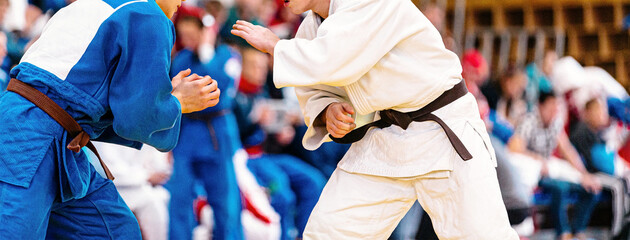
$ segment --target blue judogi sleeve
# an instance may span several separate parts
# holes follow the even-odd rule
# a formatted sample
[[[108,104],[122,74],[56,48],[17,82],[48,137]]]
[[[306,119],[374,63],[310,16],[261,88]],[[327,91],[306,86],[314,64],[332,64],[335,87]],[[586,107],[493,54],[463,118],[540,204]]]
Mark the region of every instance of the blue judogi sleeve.
[[[153,146],[162,151],[167,151],[175,147],[178,140],[181,117],[181,107],[179,102],[171,93],[172,89],[169,77],[170,54],[174,41],[174,29],[171,21],[164,21],[163,16],[148,15],[144,16],[132,16],[139,13],[134,12],[116,17],[136,19],[143,18],[143,21],[120,20],[121,28],[126,28],[122,35],[117,36],[117,43],[122,50],[110,87],[109,103],[113,116],[113,129],[116,134],[126,139],[143,142]],[[168,38],[164,38],[165,32],[170,33]]]

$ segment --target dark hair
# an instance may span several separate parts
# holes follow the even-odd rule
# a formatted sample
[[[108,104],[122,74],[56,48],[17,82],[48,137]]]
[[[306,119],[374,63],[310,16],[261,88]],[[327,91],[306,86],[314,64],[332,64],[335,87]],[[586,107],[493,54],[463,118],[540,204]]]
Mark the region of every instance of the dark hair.
[[[506,80],[524,72],[523,68],[517,67],[514,63],[510,63],[504,71],[501,77],[500,81],[502,82]]]
[[[540,91],[538,99],[538,103],[541,104],[542,104],[546,101],[551,98],[556,98],[556,95],[552,92],[554,91]]]

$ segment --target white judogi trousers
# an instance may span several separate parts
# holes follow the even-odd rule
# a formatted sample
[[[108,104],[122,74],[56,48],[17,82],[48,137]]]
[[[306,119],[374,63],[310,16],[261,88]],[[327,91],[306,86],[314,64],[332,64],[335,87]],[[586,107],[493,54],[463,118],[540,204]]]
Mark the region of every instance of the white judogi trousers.
[[[506,211],[500,192],[494,164],[482,141],[467,141],[462,138],[474,158],[468,161],[459,160],[455,161],[453,171],[439,171],[415,177],[397,178],[351,173],[338,168],[334,172],[325,187],[316,206],[311,214],[304,233],[304,239],[387,239],[400,221],[416,200],[420,203],[430,216],[437,235],[440,239],[505,240],[519,240],[517,233],[510,227]]]

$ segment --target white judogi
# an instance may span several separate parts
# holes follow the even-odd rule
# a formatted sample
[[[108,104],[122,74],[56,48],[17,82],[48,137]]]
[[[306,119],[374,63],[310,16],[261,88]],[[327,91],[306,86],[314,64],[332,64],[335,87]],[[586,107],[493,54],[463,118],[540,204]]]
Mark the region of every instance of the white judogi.
[[[323,192],[304,233],[305,239],[385,239],[417,198],[431,216],[438,236],[445,239],[519,239],[510,227],[496,180],[494,153],[473,96],[469,94],[434,112],[449,125],[475,157],[466,163],[458,156],[442,129],[435,122],[413,122],[406,131],[397,126],[370,130],[361,141],[354,143],[339,165]],[[408,112],[421,108],[461,81],[461,66],[456,55],[445,48],[438,32],[409,0],[331,0],[328,18],[323,21],[314,12],[309,12],[299,29],[295,39],[279,41],[274,50],[274,81],[277,87],[294,86],[309,129],[302,141],[307,149],[314,149],[330,139],[324,126],[314,126],[313,122],[326,106],[334,102],[351,102],[358,114],[367,114],[386,109]]]

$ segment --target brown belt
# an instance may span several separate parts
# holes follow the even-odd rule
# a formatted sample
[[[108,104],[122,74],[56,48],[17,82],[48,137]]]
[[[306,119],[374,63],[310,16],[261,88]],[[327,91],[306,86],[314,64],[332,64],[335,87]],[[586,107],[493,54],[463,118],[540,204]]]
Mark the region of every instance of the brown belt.
[[[77,153],[81,150],[82,147],[87,146],[97,157],[108,179],[113,180],[114,178],[111,172],[101,158],[91,141],[89,136],[75,120],[71,116],[52,100],[40,91],[21,81],[16,79],[11,79],[7,87],[7,90],[17,93],[34,104],[45,112],[66,130],[73,139],[68,143],[67,148]]]
[[[472,159],[472,156],[451,128],[438,117],[431,113],[436,110],[454,101],[469,93],[463,80],[452,88],[446,91],[433,101],[421,109],[411,112],[404,113],[390,109],[380,111],[380,119],[356,129],[355,129],[341,138],[330,137],[334,142],[346,144],[358,141],[364,137],[368,130],[372,127],[384,128],[392,125],[396,125],[406,130],[410,123],[414,121],[418,122],[429,121],[434,121],[439,124],[446,134],[451,144],[455,149],[459,156],[464,160],[468,160]]]

